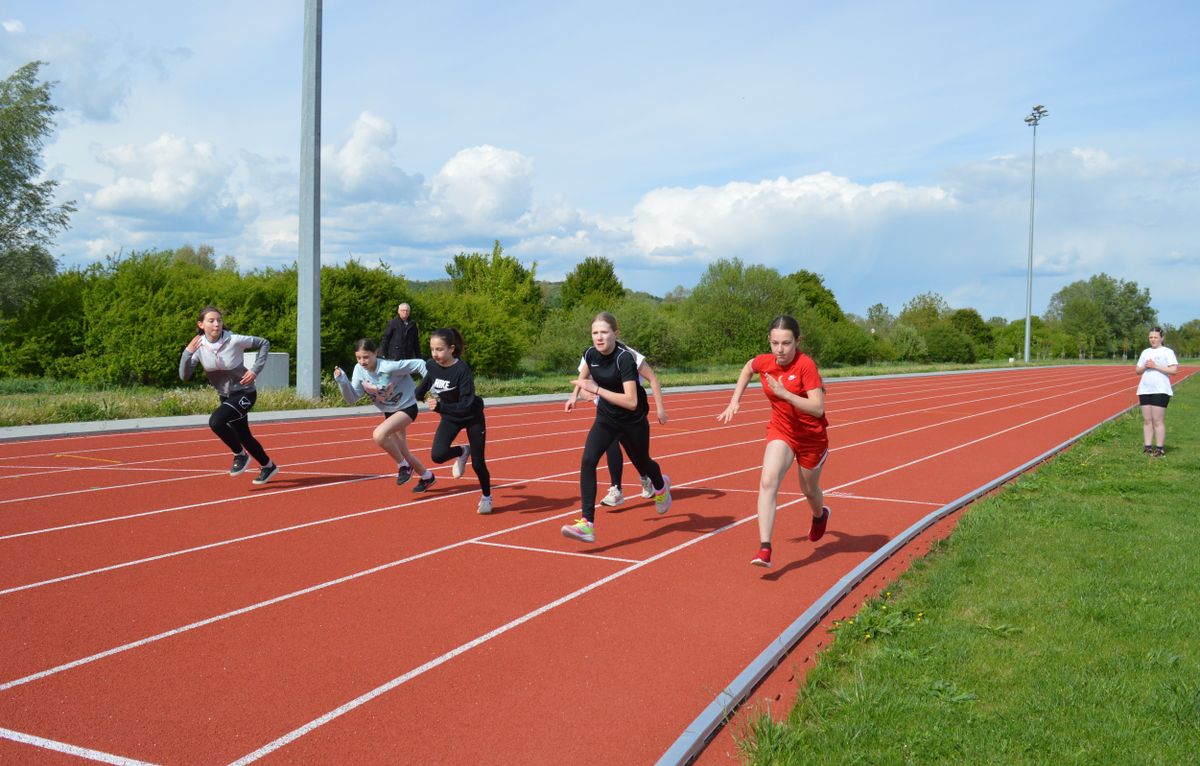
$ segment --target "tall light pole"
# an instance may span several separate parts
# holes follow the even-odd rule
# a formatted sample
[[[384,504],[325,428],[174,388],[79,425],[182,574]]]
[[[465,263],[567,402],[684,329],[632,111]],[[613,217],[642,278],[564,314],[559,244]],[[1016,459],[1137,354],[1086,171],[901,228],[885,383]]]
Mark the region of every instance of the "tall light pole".
[[[1034,225],[1034,203],[1036,176],[1036,130],[1041,119],[1049,114],[1043,105],[1035,105],[1030,115],[1025,118],[1025,123],[1033,128],[1033,144],[1032,157],[1028,257],[1027,290],[1024,353],[1024,360],[1027,365],[1030,361],[1031,339],[1033,248]]]
[[[320,158],[322,0],[305,0],[301,120],[299,235],[298,274],[296,393],[301,398],[316,399],[320,396]]]

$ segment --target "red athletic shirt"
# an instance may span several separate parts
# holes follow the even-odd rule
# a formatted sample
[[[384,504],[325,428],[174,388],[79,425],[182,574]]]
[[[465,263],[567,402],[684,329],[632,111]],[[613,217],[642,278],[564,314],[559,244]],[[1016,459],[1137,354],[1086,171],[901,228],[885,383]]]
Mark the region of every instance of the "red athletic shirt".
[[[767,428],[778,432],[794,444],[816,445],[825,443],[827,439],[826,432],[828,421],[824,416],[817,418],[796,409],[788,402],[775,396],[763,376],[765,372],[780,380],[786,390],[794,394],[807,398],[807,391],[823,387],[823,383],[816,366],[812,359],[806,355],[798,352],[790,365],[781,368],[774,355],[769,353],[756,356],[752,363],[752,370],[760,375],[764,392],[772,406],[772,416]]]

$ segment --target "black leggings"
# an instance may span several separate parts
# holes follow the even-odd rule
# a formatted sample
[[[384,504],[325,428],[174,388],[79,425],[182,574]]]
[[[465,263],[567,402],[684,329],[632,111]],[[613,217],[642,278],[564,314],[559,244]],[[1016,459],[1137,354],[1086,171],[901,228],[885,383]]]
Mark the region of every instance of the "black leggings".
[[[662,488],[664,484],[660,467],[649,455],[649,442],[650,436],[649,423],[645,417],[633,423],[618,422],[598,412],[586,440],[580,466],[581,508],[583,517],[590,522],[594,520],[596,488],[596,471],[600,458],[614,445],[619,443],[641,475],[650,477],[656,489]]]
[[[610,485],[620,487],[622,483],[623,473],[623,460],[620,441],[614,441],[606,452],[606,459],[610,477]]]
[[[248,415],[256,400],[256,391],[236,393],[232,397],[220,396],[220,405],[210,416],[209,425],[212,430],[230,449],[236,455],[246,451],[261,465],[266,465],[271,461],[264,449],[251,433],[248,422]]]
[[[486,434],[486,425],[483,407],[479,407],[472,415],[471,421],[464,424],[442,417],[434,435],[431,456],[433,462],[440,464],[456,459],[462,455],[463,448],[457,446],[451,447],[451,443],[465,427],[470,447],[470,462],[479,481],[481,492],[484,496],[490,496],[490,473],[485,462]]]

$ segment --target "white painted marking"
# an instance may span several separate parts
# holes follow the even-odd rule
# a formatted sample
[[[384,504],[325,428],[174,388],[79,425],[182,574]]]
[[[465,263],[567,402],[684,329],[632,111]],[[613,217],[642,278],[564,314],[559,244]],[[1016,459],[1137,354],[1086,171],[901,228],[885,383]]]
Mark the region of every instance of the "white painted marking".
[[[4,728],[0,728],[0,737],[25,744],[98,762],[120,766],[154,766],[146,762],[128,758],[70,744]]]

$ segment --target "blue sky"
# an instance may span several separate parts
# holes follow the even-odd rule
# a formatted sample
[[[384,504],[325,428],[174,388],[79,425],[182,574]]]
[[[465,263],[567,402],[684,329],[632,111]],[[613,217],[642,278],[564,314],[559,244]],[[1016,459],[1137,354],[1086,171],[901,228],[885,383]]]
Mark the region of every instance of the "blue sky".
[[[1194,40],[1200,5],[1193,2],[749,2],[372,3],[326,0],[323,13],[323,262],[382,260],[409,279],[442,279],[447,258],[461,251],[489,251],[494,239],[545,279],[560,279],[587,255],[611,258],[625,286],[659,295],[696,284],[708,264],[720,257],[821,274],[846,310],[860,314],[879,301],[895,312],[919,292],[938,291],[952,305],[1012,319],[1024,317],[1029,215],[1031,132],[1022,119],[1039,102],[1051,112],[1038,129],[1034,313],[1063,285],[1102,272],[1147,287],[1163,321],[1178,324],[1200,316],[1200,151],[1200,59]],[[0,11],[0,67],[4,74],[40,58],[63,111],[45,153],[46,170],[79,208],[56,250],[66,267],[133,250],[208,243],[246,269],[289,264],[296,259],[303,2],[7,2]]]

